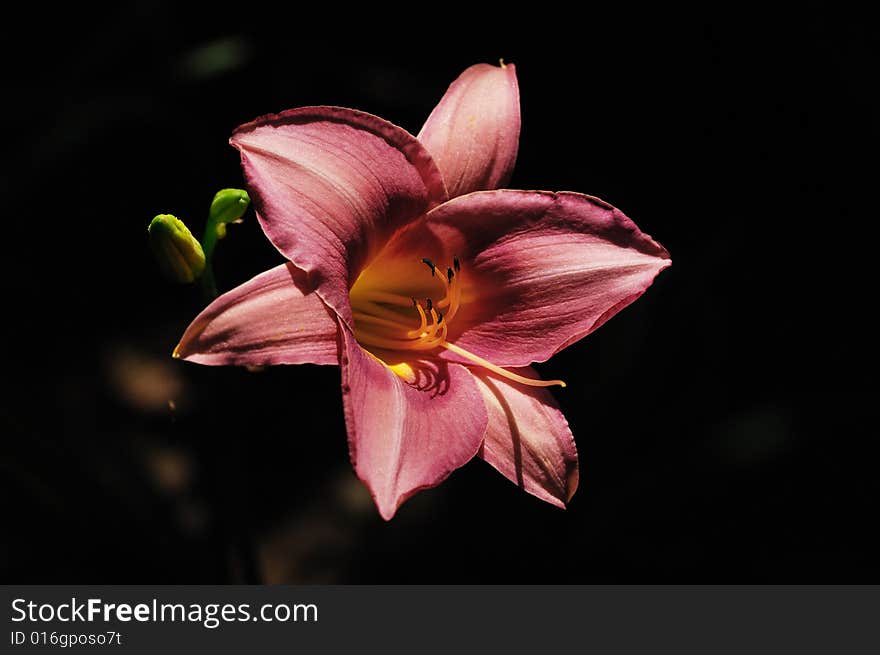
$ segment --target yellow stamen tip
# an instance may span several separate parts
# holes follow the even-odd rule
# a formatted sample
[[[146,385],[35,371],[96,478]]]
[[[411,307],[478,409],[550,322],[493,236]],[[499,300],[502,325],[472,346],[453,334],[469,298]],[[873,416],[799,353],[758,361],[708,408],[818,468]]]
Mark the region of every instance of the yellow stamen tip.
[[[172,358],[177,359],[181,358],[180,357],[179,349],[179,345],[173,350],[172,354]]]

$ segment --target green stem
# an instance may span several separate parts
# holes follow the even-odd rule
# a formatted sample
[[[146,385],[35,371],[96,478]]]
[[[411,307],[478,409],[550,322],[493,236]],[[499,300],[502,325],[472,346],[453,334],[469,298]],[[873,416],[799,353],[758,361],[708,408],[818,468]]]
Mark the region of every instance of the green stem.
[[[213,256],[218,237],[216,223],[209,217],[205,229],[202,241],[202,247],[205,258],[205,267],[201,279],[202,290],[207,300],[212,300],[218,296],[217,288],[213,270]]]

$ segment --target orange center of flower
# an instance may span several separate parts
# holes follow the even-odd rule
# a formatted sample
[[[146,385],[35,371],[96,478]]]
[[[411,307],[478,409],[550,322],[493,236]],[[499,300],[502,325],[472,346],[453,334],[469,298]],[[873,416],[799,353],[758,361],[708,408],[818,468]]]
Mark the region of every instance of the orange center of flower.
[[[363,276],[356,281],[350,292],[354,321],[355,336],[360,345],[376,356],[375,351],[391,351],[398,354],[409,354],[413,356],[442,348],[448,350],[473,363],[507,379],[526,385],[543,387],[557,385],[564,387],[565,383],[560,380],[538,380],[525,377],[498,366],[481,357],[447,341],[450,326],[461,308],[462,294],[462,275],[460,260],[453,256],[453,267],[447,267],[445,273],[428,258],[422,259],[439,291],[444,295],[436,302],[430,297],[419,299],[379,290],[362,282]],[[395,366],[390,366],[392,370],[400,374]]]

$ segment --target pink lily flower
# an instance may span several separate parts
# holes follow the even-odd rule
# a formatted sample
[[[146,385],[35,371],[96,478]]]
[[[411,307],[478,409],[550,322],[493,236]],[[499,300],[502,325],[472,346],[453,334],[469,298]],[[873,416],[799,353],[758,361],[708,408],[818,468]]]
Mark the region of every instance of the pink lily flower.
[[[229,142],[240,151],[244,174],[264,233],[289,262],[272,268],[215,300],[190,324],[173,356],[208,365],[339,364],[349,447],[354,470],[369,488],[382,517],[390,519],[407,497],[438,484],[477,454],[525,491],[563,508],[578,486],[577,449],[567,422],[546,387],[565,383],[542,380],[529,365],[546,359],[594,330],[641,295],[670,261],[668,253],[617,209],[594,197],[568,192],[501,190],[515,166],[520,126],[519,91],[514,67],[479,64],[467,69],[448,89],[417,137],[373,115],[337,107],[305,107],[263,117],[236,129]]]

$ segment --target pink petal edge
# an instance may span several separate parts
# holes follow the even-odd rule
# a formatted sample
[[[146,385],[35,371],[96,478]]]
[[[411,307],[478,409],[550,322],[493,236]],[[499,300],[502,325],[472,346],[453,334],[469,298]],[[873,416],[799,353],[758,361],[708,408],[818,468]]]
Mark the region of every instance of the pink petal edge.
[[[247,282],[217,298],[192,321],[174,352],[174,356],[193,362],[208,365],[264,365],[309,363],[316,364],[338,364],[338,327],[334,315],[316,294],[308,290],[305,274],[288,262],[257,275]]]
[[[515,165],[518,149],[521,123],[519,91],[515,66],[511,64],[497,66],[478,64],[467,68],[451,85],[424,125],[418,137],[432,155],[443,176],[451,198],[474,191],[500,188],[508,182]]]
[[[472,375],[462,366],[436,360],[424,362],[418,372],[420,388],[406,382],[384,364],[363,350],[345,327],[341,326],[339,331],[343,336],[342,375],[343,398],[352,464],[358,476],[368,487],[382,517],[389,521],[403,502],[420,490],[435,486],[475,456],[482,442],[488,420],[485,406]]]

